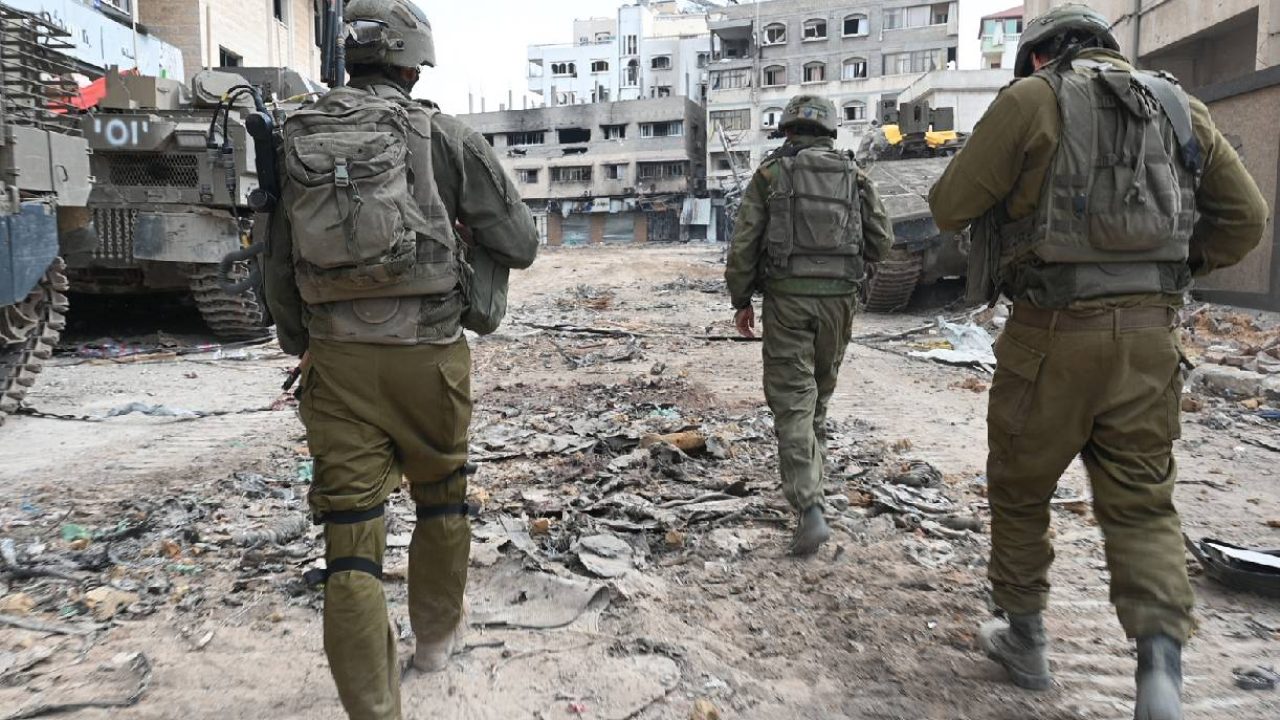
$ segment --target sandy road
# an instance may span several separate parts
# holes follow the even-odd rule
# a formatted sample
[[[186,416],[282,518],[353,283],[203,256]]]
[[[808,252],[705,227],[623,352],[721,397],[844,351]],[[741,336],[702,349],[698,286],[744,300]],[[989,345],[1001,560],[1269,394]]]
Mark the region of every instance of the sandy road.
[[[653,553],[640,569],[612,582],[612,603],[558,630],[490,629],[474,632],[471,648],[442,676],[411,679],[404,688],[407,718],[687,718],[696,699],[710,699],[727,718],[1123,719],[1131,711],[1133,659],[1108,606],[1100,533],[1088,517],[1056,511],[1055,600],[1049,623],[1054,637],[1055,690],[1036,695],[1013,691],[973,647],[972,628],[985,617],[984,536],[958,545],[955,555],[930,566],[910,558],[929,542],[882,519],[848,524],[818,559],[800,563],[784,557],[785,526],[752,518],[689,529],[683,550]],[[298,587],[296,570],[281,563],[251,568],[250,553],[218,543],[219,530],[271,521],[270,512],[300,513],[298,497],[266,505],[243,502],[235,472],[290,479],[305,462],[301,428],[291,410],[227,415],[186,422],[132,415],[94,424],[19,416],[0,429],[0,536],[67,554],[60,526],[110,527],[137,500],[188,508],[201,537],[183,542],[177,558],[155,559],[144,551],[123,566],[105,568],[76,586],[50,579],[9,581],[41,602],[31,617],[79,622],[85,591],[105,583],[137,583],[146,611],[122,611],[86,650],[75,638],[0,628],[0,655],[48,647],[52,656],[0,686],[0,713],[35,702],[126,694],[133,680],[118,653],[145,652],[155,668],[147,694],[128,711],[84,710],[76,718],[328,718],[341,716],[320,646],[316,595]],[[718,251],[702,246],[547,251],[532,272],[516,274],[511,322],[501,334],[475,343],[477,400],[482,414],[531,397],[568,406],[657,374],[697,390],[705,409],[737,416],[760,408],[758,345],[688,338],[730,333],[726,299],[709,292],[719,274]],[[983,467],[985,395],[959,386],[979,373],[907,359],[878,343],[852,346],[831,412],[854,443],[889,445],[938,467],[958,501],[974,508],[982,502],[973,480]],[[270,404],[291,361],[265,346],[226,360],[207,355],[151,364],[64,364],[48,369],[29,401],[44,412],[96,415],[134,401],[202,411],[250,411]],[[1191,414],[1178,453],[1184,481],[1177,497],[1189,532],[1259,545],[1280,545],[1280,533],[1263,522],[1280,516],[1275,454],[1204,426]],[[1280,707],[1275,693],[1246,693],[1231,685],[1230,667],[1279,661],[1280,612],[1273,603],[1223,591],[1196,577],[1203,627],[1187,658],[1188,719],[1275,719]],[[517,502],[534,488],[566,493],[582,472],[571,459],[486,463],[476,482],[496,498]],[[564,354],[614,352],[618,341],[550,336],[529,326],[562,323],[646,331],[624,359],[571,367]],[[930,319],[928,314],[862,318],[858,334],[902,330]],[[404,620],[403,585],[388,583],[393,617]],[[487,579],[510,557],[473,570],[473,582]],[[1078,467],[1063,485],[1079,494],[1088,491]],[[145,547],[182,532],[158,526]],[[763,484],[773,471],[765,462],[749,479]]]

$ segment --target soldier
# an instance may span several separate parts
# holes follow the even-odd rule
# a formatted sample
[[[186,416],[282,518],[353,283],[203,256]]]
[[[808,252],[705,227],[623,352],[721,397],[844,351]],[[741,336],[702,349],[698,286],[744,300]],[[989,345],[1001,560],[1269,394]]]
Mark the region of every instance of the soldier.
[[[353,0],[347,5],[346,60],[351,86],[336,88],[285,122],[281,174],[281,209],[272,215],[267,263],[268,298],[283,349],[304,356],[300,412],[316,468],[308,501],[316,521],[325,525],[327,574],[324,592],[324,645],[343,706],[352,719],[401,718],[396,633],[388,621],[381,576],[386,530],[384,511],[387,499],[406,479],[418,518],[409,549],[409,616],[417,642],[411,665],[422,671],[443,670],[464,628],[464,597],[470,546],[465,467],[471,411],[470,354],[462,329],[476,308],[465,301],[475,279],[460,261],[462,242],[454,233],[455,222],[464,225],[475,247],[506,268],[527,268],[535,258],[538,241],[533,219],[484,138],[430,104],[409,99],[422,67],[436,64],[431,25],[413,0]]]
[[[1043,613],[1049,595],[1048,571],[1054,556],[1049,537],[1049,502],[1062,472],[1081,454],[1093,488],[1095,514],[1104,533],[1113,604],[1127,636],[1138,642],[1136,719],[1181,719],[1181,648],[1195,627],[1179,519],[1173,501],[1176,472],[1171,443],[1178,438],[1182,362],[1175,317],[1193,278],[1240,261],[1261,239],[1268,207],[1231,145],[1217,131],[1205,106],[1181,90],[1169,75],[1138,72],[1121,54],[1106,19],[1081,3],[1053,8],[1027,25],[1017,53],[1016,81],[999,95],[930,195],[931,208],[939,228],[956,231],[974,223],[974,255],[970,280],[990,300],[1000,291],[1013,301],[1012,317],[995,347],[998,365],[989,398],[987,472],[993,517],[990,574],[995,601],[1009,619],[986,624],[980,632],[981,646],[1023,688],[1042,689],[1051,685]]]
[[[744,193],[727,261],[726,278],[739,334],[753,338],[755,321],[752,298],[756,291],[763,292],[763,353],[765,397],[774,415],[779,447],[779,465],[784,495],[801,517],[789,549],[793,555],[812,555],[831,535],[822,513],[822,480],[826,454],[825,427],[827,408],[850,337],[867,263],[882,260],[892,244],[892,227],[874,187],[849,153],[835,151],[836,109],[828,99],[802,94],[790,100],[779,125],[787,141],[764,160]]]

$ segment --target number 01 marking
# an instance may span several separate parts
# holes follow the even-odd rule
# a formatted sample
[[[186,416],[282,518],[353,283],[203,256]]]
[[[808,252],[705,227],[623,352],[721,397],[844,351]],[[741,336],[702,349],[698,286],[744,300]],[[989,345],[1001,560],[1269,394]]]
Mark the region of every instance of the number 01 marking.
[[[103,118],[94,118],[94,132],[105,139],[109,145],[118,147],[138,144],[142,134],[148,133],[150,124],[148,120],[112,118],[104,123]]]

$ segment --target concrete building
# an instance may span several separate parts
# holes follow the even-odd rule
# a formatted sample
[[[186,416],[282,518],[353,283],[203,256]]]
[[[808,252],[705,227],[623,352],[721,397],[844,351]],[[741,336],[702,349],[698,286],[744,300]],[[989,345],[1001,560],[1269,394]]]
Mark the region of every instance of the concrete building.
[[[1280,65],[1280,4],[1274,0],[1217,0],[1210,2],[1195,0],[1166,0],[1156,3],[1135,4],[1134,0],[1091,0],[1090,5],[1114,22],[1113,31],[1125,55],[1137,59],[1143,67],[1170,71],[1187,87],[1192,89],[1247,76],[1260,69]],[[1059,0],[1027,0],[1025,7],[1028,20],[1063,2]]]
[[[503,166],[533,210],[546,242],[551,245],[658,240],[715,239],[715,228],[710,218],[710,201],[696,199],[704,193],[705,126],[703,108],[685,97],[658,98],[493,112],[464,115],[459,118],[484,135],[501,157]]]
[[[186,80],[204,68],[221,66],[278,67],[292,68],[313,79],[319,78],[319,51],[315,44],[315,6],[312,0],[106,0],[120,5],[138,1],[138,20],[152,33],[179,48],[183,54]]]
[[[981,20],[980,40],[981,44],[981,69],[1013,68],[1015,64],[1017,48],[1023,26],[1024,7],[1020,5],[1001,12],[985,16]]]
[[[84,0],[3,0],[3,4],[15,9],[43,16],[69,33],[68,42],[74,45],[67,53],[99,72],[113,66],[125,69],[136,68],[145,75],[185,79],[185,59],[180,49],[154,33],[151,28],[133,23],[131,0],[104,0],[100,3]]]
[[[782,140],[772,137],[788,99],[802,92],[822,95],[834,101],[840,113],[838,146],[855,150],[882,102],[895,102],[898,94],[924,73],[955,66],[958,48],[958,6],[956,2],[923,3],[917,0],[774,0],[728,7],[711,13],[712,58],[709,69],[708,112],[708,180],[713,190],[729,191]]]
[[[601,17],[575,21],[573,27],[573,41],[567,44],[535,45],[529,47],[528,91],[540,96],[542,106],[554,106],[680,96],[702,101],[705,94],[709,44],[704,8],[686,3],[641,0],[636,4],[620,6],[615,17]]]
[[[954,108],[955,130],[967,133],[972,132],[975,126],[1002,88],[1013,80],[1012,67],[981,70],[944,70],[931,72],[916,79],[898,95],[899,103],[922,100],[927,101],[932,108]]]

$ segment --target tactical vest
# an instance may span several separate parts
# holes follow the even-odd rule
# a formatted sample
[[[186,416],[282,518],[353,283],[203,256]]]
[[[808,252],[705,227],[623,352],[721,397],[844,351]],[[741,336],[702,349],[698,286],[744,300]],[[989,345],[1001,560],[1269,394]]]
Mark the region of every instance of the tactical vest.
[[[1034,214],[1013,223],[1002,217],[1002,206],[977,226],[991,228],[998,236],[999,260],[997,274],[1002,289],[1012,298],[1030,300],[1041,307],[1065,307],[1074,301],[1129,294],[1178,293],[1189,287],[1188,250],[1197,217],[1195,194],[1200,172],[1199,146],[1193,133],[1188,98],[1167,76],[1130,71],[1105,62],[1078,59],[1068,68],[1048,67],[1037,73],[1056,93],[1062,121],[1062,136]]]
[[[308,331],[315,338],[384,344],[408,344],[449,341],[458,335],[460,261],[454,229],[435,183],[431,153],[432,116],[438,111],[398,98],[352,86],[332,90],[311,106],[292,114],[284,124],[284,167],[287,175],[281,203],[290,220],[297,286],[308,310]]]
[[[810,147],[788,154],[781,154],[772,161],[776,170],[771,179],[768,200],[769,220],[765,240],[766,258],[765,275],[770,281],[797,278],[861,282],[864,278],[863,249],[864,243],[860,193],[857,180],[857,166],[851,154],[822,147]]]

